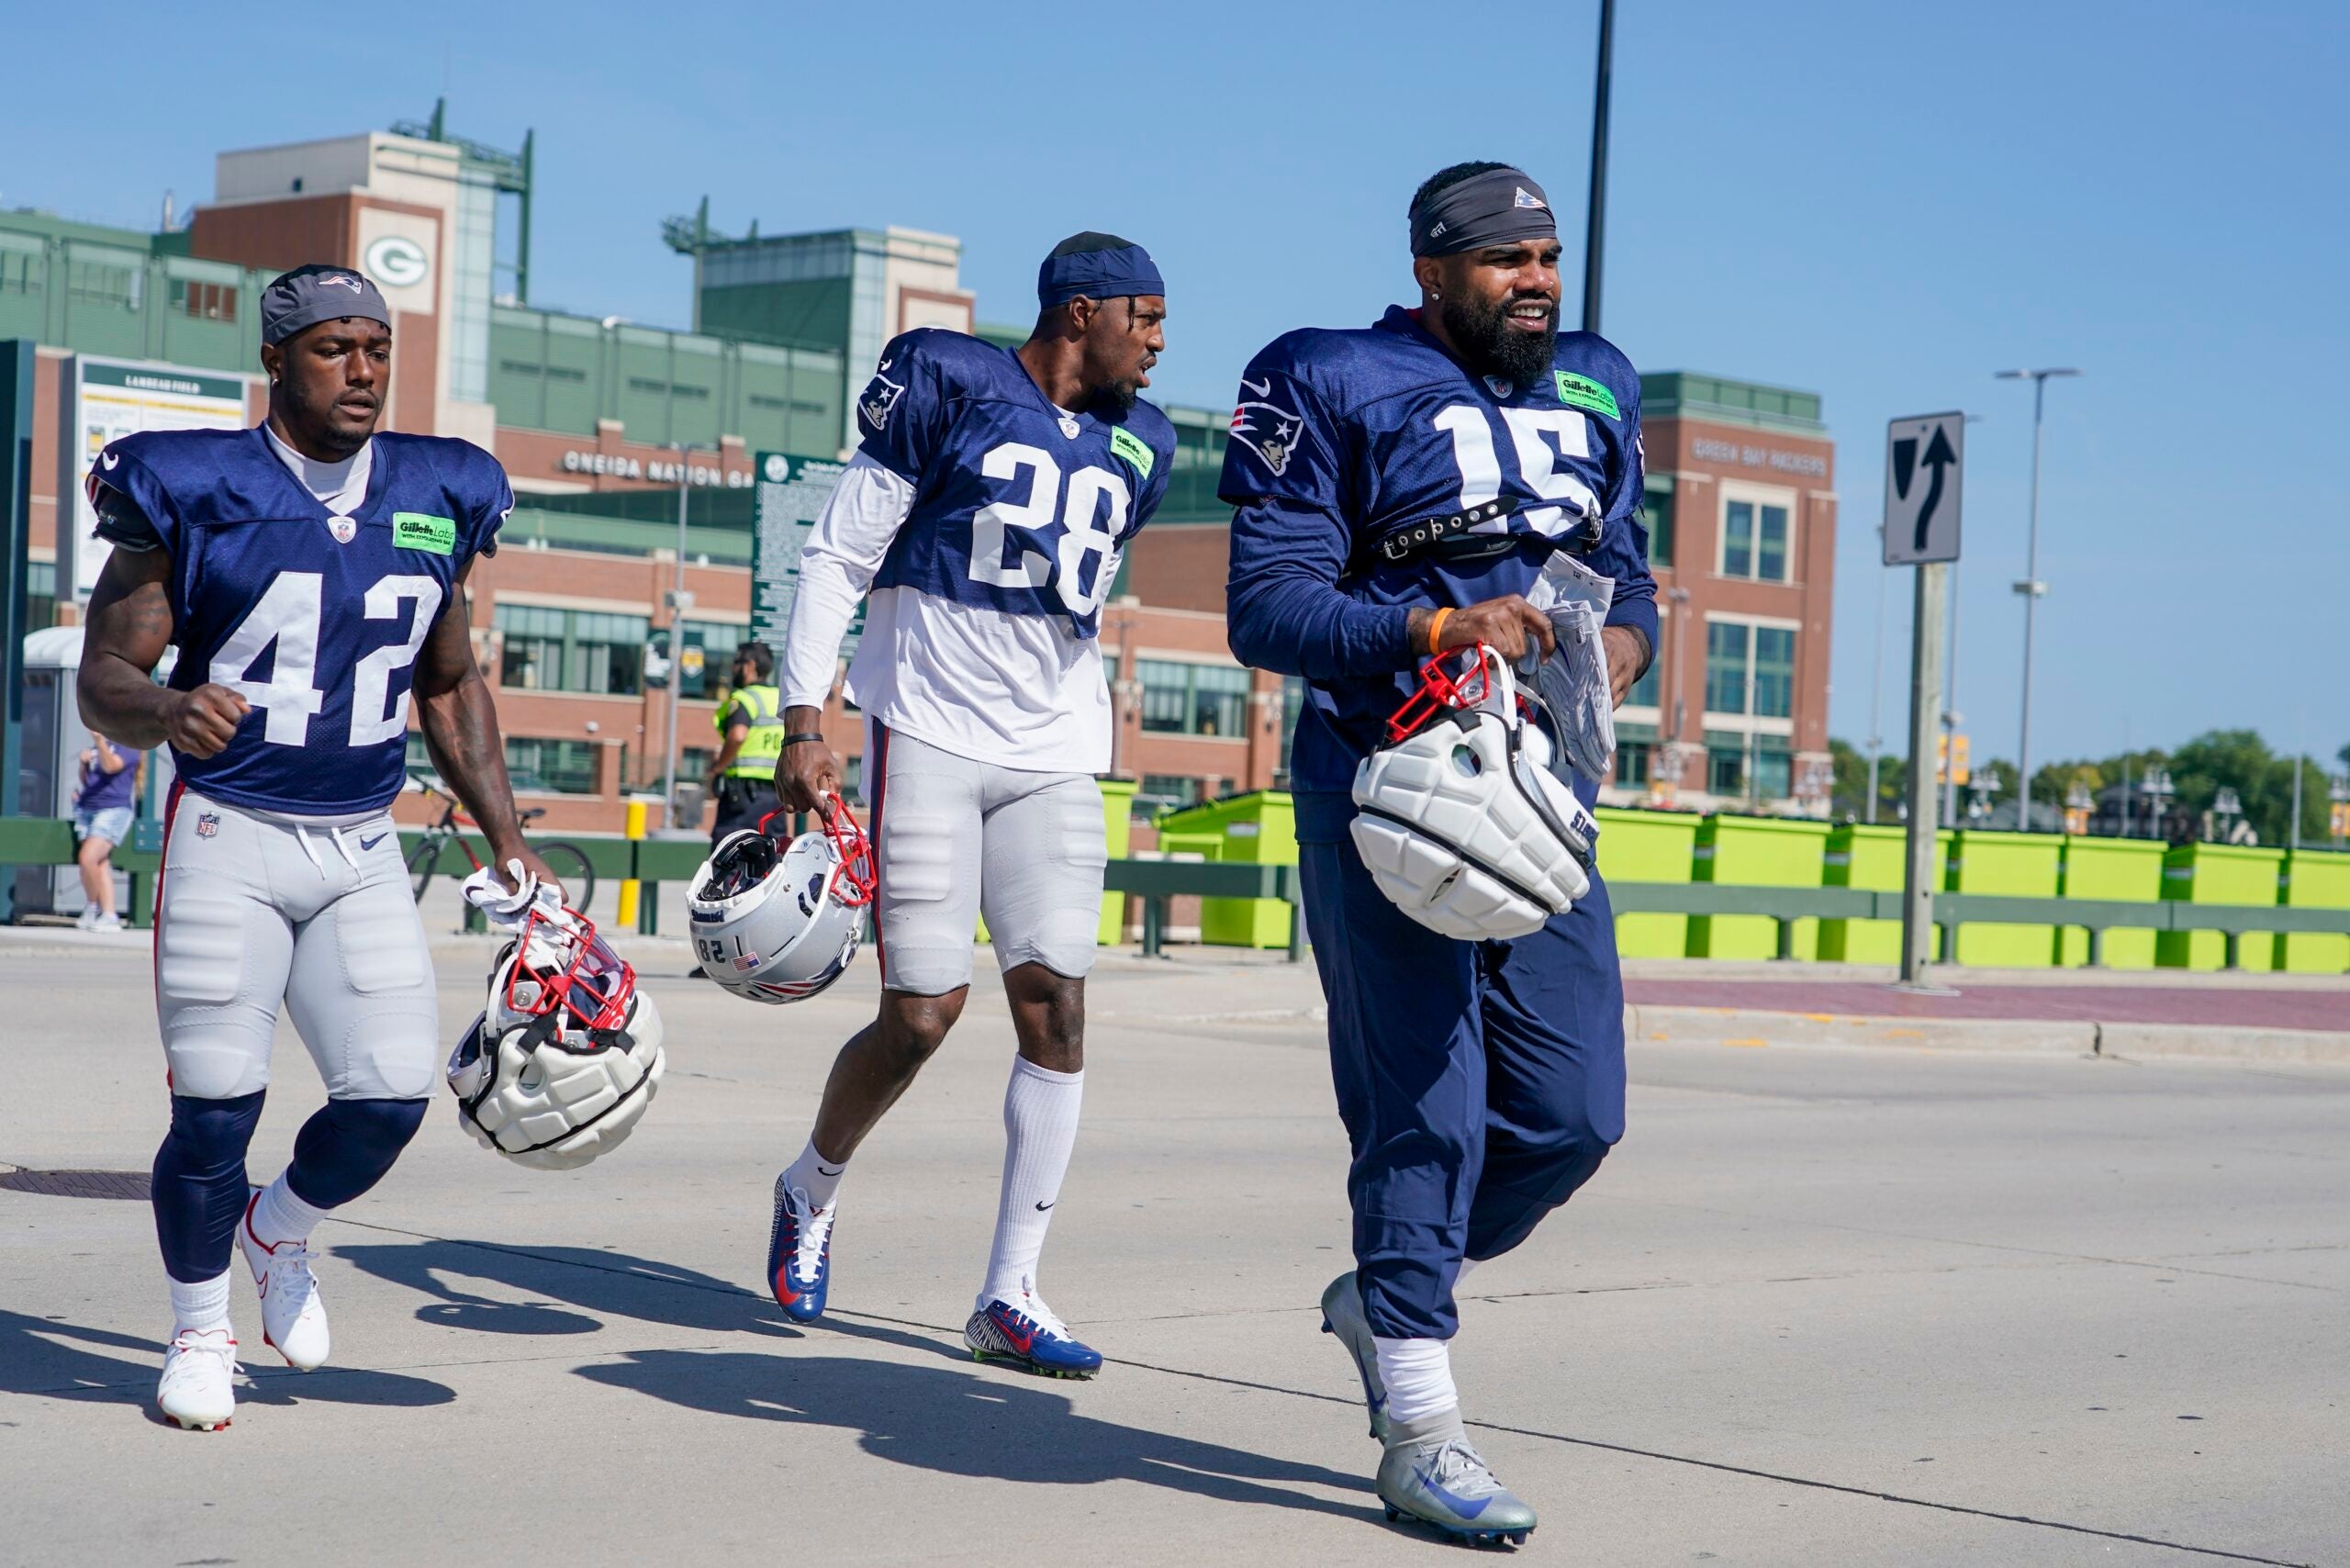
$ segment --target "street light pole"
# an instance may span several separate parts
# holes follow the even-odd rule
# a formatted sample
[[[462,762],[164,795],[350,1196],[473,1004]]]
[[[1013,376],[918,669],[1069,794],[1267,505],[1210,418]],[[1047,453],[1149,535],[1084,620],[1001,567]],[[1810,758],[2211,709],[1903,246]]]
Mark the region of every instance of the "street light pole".
[[[2046,593],[2046,586],[2037,577],[2037,516],[2040,495],[2042,414],[2046,379],[2056,376],[2078,376],[2082,372],[2073,368],[2015,369],[1996,373],[1996,379],[2032,379],[2035,389],[2032,455],[2028,531],[2027,578],[2013,586],[2025,601],[2022,683],[2019,755],[2019,831],[2031,832],[2031,784],[2030,756],[2035,610],[2037,600]]]
[[[1601,0],[1586,229],[1586,252],[1582,330],[1597,334],[1600,330],[1600,315],[1608,128],[1611,84],[1614,0]]]
[[[677,488],[677,532],[673,589],[669,596],[669,665],[663,825],[665,829],[675,828],[678,754],[678,707],[680,702],[684,612],[693,602],[685,587],[689,484],[689,445],[674,442],[671,449],[678,453]]]

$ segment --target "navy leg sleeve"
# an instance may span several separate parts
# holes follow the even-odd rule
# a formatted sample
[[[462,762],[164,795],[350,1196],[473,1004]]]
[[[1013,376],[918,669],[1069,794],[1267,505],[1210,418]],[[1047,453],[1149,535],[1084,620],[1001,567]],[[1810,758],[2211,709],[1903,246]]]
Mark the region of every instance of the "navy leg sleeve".
[[[1625,1068],[1622,989],[1611,912],[1604,884],[1595,876],[1591,890],[1574,908],[1529,936],[1487,947],[1506,952],[1491,971],[1483,1003],[1488,1089],[1483,1174],[1473,1196],[1466,1235],[1466,1256],[1483,1260],[1508,1251],[1593,1175],[1624,1130]]]
[[[153,1161],[151,1192],[160,1248],[169,1277],[189,1284],[215,1279],[229,1268],[235,1229],[247,1201],[246,1152],[262,1111],[265,1090],[227,1099],[204,1099],[182,1095],[172,1096],[172,1123]]]
[[[1326,1000],[1334,1081],[1353,1157],[1348,1180],[1359,1279],[1373,1331],[1390,1337],[1449,1338],[1457,1327],[1450,1286],[1464,1246],[1472,1194],[1478,1183],[1488,1086],[1478,998],[1482,986],[1477,946],[1447,939],[1413,922],[1378,890],[1349,842],[1300,845],[1304,902]]]
[[[285,1180],[296,1196],[318,1208],[337,1208],[366,1193],[386,1175],[417,1130],[430,1104],[430,1100],[333,1099],[305,1123],[298,1134]]]

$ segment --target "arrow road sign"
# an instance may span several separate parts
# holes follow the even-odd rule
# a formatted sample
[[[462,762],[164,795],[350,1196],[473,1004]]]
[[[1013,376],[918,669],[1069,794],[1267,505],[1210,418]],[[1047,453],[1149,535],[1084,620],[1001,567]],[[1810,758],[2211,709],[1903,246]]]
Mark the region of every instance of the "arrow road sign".
[[[1884,562],[1887,566],[1956,560],[1959,556],[1964,415],[1957,411],[1891,420],[1888,427],[1884,520]]]

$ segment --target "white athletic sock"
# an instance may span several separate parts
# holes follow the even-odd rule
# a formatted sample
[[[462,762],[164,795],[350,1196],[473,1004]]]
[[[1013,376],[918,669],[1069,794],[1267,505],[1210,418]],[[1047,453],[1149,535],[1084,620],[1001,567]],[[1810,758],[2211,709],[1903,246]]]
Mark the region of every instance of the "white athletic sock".
[[[987,1277],[976,1305],[981,1310],[991,1298],[1017,1305],[1024,1294],[1033,1294],[1041,1249],[1074,1145],[1081,1103],[1083,1072],[1065,1073],[1046,1070],[1016,1056],[1003,1103],[1007,1139],[999,1209]]]
[[[191,1283],[170,1279],[169,1287],[174,1319],[173,1334],[191,1328],[202,1330],[229,1330],[229,1306],[231,1273],[225,1271],[211,1280]]]
[[[1449,1368],[1449,1340],[1423,1338],[1395,1338],[1374,1336],[1379,1373],[1388,1394],[1387,1415],[1392,1422],[1416,1422],[1458,1406],[1458,1395]]]
[[[287,1241],[304,1242],[329,1211],[307,1203],[291,1191],[285,1173],[281,1173],[269,1186],[263,1189],[251,1206],[250,1223],[255,1238],[265,1246],[274,1248]]]
[[[811,1207],[817,1210],[828,1209],[833,1205],[847,1162],[844,1160],[836,1163],[826,1161],[816,1150],[811,1138],[800,1155],[784,1172],[786,1188],[802,1193]]]

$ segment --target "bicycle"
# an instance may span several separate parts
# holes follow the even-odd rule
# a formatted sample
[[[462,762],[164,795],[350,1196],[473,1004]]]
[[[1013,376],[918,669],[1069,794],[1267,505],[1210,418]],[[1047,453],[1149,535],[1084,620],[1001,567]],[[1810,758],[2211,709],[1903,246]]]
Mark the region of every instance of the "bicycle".
[[[464,833],[479,825],[463,811],[457,800],[444,789],[420,779],[415,786],[421,794],[442,799],[447,803],[440,820],[426,830],[407,861],[417,899],[420,903],[438,868],[443,847],[453,839],[468,864],[466,871],[450,873],[461,878],[484,867]],[[595,889],[595,874],[587,855],[576,845],[560,839],[533,842],[531,846],[563,885],[569,907],[583,911],[589,907]],[[544,807],[517,811],[517,824],[520,828],[545,814]]]

